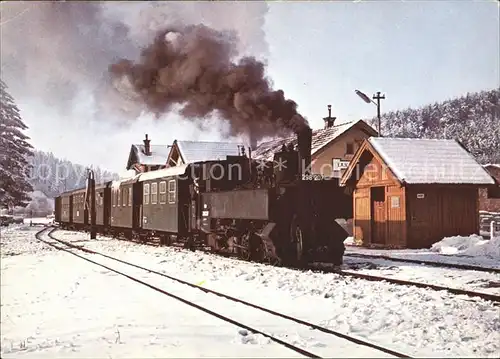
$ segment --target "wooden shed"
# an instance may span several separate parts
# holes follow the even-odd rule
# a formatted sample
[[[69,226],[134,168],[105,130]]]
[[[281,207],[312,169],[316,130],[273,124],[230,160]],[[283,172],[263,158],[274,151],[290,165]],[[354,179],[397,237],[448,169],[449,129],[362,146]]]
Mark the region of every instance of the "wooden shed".
[[[341,184],[353,192],[353,201],[354,217],[353,230],[356,243],[372,247],[401,248],[425,248],[447,236],[479,234],[478,188],[494,185],[495,181],[491,176],[460,143],[454,140],[391,138],[371,137],[363,142],[341,179]]]

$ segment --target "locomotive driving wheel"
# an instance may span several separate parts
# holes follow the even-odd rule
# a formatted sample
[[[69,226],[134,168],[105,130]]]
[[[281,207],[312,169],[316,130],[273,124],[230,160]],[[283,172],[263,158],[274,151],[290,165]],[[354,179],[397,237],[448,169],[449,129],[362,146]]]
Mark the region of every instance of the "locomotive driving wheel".
[[[250,239],[251,233],[249,232],[245,232],[241,237],[240,257],[245,260],[249,260],[251,257]]]

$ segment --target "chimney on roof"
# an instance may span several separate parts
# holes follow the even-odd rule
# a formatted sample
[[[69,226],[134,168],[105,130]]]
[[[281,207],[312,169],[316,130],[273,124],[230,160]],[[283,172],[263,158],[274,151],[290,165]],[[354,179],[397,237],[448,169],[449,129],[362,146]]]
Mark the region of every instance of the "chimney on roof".
[[[149,156],[151,155],[150,140],[148,138],[148,134],[146,134],[145,137],[144,141],[143,139],[144,145],[144,151],[145,155]]]
[[[325,120],[325,124],[324,128],[326,129],[327,128],[333,127],[334,123],[336,119],[336,117],[332,117],[331,114],[331,105],[328,105],[328,117],[323,118],[324,122]]]

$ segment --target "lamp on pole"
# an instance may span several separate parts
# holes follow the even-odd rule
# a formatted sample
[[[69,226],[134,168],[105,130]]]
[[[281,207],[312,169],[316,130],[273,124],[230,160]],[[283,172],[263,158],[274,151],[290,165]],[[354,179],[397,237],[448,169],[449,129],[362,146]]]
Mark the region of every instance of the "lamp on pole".
[[[373,103],[377,108],[378,128],[378,133],[380,137],[381,135],[381,122],[380,105],[380,101],[381,99],[385,99],[385,95],[381,95],[381,92],[377,92],[373,97],[374,100],[378,100],[376,102],[371,99],[365,94],[359,90],[355,90],[355,92],[361,99],[367,103]]]

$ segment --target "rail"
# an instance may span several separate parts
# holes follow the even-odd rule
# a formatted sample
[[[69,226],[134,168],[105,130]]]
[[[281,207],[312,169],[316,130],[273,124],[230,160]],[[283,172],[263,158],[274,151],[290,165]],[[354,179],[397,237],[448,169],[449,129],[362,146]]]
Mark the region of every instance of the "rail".
[[[95,251],[77,246],[71,243],[56,238],[52,235],[53,231],[48,234],[50,238],[69,247],[84,251],[85,252],[98,255],[145,271],[151,273],[161,276],[190,287],[195,288],[204,292],[213,294],[224,298],[268,313],[297,323],[334,336],[347,340],[356,344],[361,345],[401,358],[411,358],[408,355],[380,346],[376,344],[335,331],[282,313],[254,304],[248,302],[238,298],[194,284],[188,282],[178,278],[135,264]],[[259,333],[261,332],[250,329],[244,328]]]
[[[453,263],[445,263],[425,260],[404,258],[400,258],[383,255],[379,255],[360,253],[345,253],[343,257],[355,257],[364,258],[381,259],[399,262],[413,263],[445,268],[452,268],[477,271],[495,273],[500,273],[500,268],[494,268],[463,264]]]
[[[36,238],[40,241],[55,248],[66,252],[91,263],[97,265],[110,271],[125,277],[133,281],[181,302],[231,324],[238,326],[254,333],[260,334],[269,339],[295,352],[311,358],[321,358],[321,357],[306,350],[284,341],[266,333],[253,328],[230,318],[222,315],[176,295],[122,272],[102,264],[80,255],[66,248],[61,247],[55,244],[41,238],[41,234],[49,228],[44,228],[44,229],[36,233]],[[92,254],[98,254],[97,252],[76,246],[66,242],[58,240],[52,237],[51,234],[56,229],[52,229],[48,234],[50,238],[62,243],[72,248],[84,251],[84,252]]]
[[[334,273],[345,276],[362,279],[370,281],[385,282],[393,284],[412,286],[420,288],[426,288],[438,291],[446,291],[453,294],[460,295],[464,295],[473,298],[478,297],[487,300],[492,301],[494,305],[498,305],[500,302],[500,295],[471,291],[435,285],[427,283],[409,281],[392,278],[359,273],[333,268],[321,268],[317,266],[308,266],[306,269],[319,271],[329,273]]]

